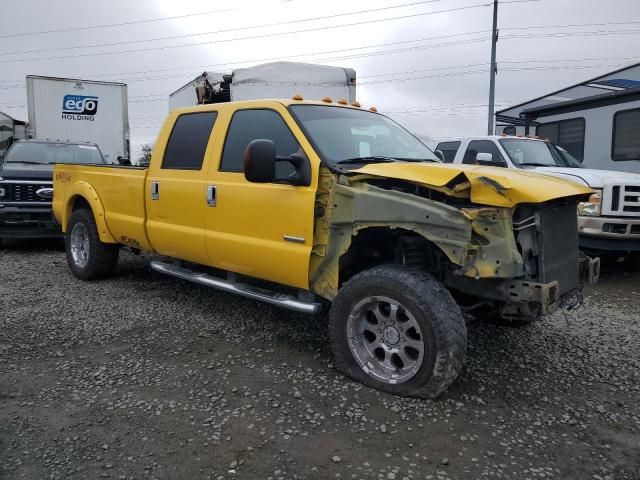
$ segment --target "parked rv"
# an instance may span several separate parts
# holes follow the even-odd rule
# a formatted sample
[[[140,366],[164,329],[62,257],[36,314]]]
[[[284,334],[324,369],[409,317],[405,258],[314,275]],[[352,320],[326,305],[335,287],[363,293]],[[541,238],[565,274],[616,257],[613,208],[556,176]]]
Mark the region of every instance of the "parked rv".
[[[120,159],[129,159],[129,129],[127,95],[127,84],[120,83],[36,76],[27,76],[27,88],[28,120],[27,137],[31,138],[78,142],[91,142],[98,145],[108,163],[118,163]]]
[[[488,165],[498,167],[526,169],[570,180],[592,188],[594,192],[588,200],[580,203],[578,207],[579,241],[582,249],[589,252],[599,254],[611,252],[640,255],[640,174],[636,174],[586,168],[565,149],[559,148],[552,143],[541,139],[512,136],[482,136],[447,140],[437,144],[436,151],[443,161],[459,164]]]
[[[542,138],[547,138],[557,145],[561,146],[588,168],[621,171],[640,174],[640,62],[582,82],[514,106],[496,112],[496,132],[510,134],[536,134]]]
[[[335,100],[344,99],[353,104],[356,98],[356,71],[350,68],[346,68],[293,62],[273,62],[246,68],[235,69],[232,73],[204,72],[193,80],[171,94],[169,98],[169,109],[206,104],[243,100],[250,100],[270,98],[291,98],[296,93],[309,100],[319,100],[327,96],[331,97]]]

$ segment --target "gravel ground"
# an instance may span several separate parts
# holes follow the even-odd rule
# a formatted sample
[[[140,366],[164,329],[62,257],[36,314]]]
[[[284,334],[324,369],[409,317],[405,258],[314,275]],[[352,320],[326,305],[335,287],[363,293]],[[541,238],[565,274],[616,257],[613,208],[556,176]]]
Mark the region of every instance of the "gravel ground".
[[[470,327],[468,360],[463,374],[443,396],[434,401],[397,398],[366,388],[342,376],[333,366],[326,339],[325,317],[311,318],[164,277],[148,269],[149,258],[124,254],[116,278],[87,284],[70,276],[63,251],[37,243],[0,249],[0,478],[229,479],[467,479],[490,478],[537,479],[640,479],[640,274],[611,268],[598,286],[589,291],[585,306],[577,312],[558,313],[537,324],[517,329],[482,324]]]

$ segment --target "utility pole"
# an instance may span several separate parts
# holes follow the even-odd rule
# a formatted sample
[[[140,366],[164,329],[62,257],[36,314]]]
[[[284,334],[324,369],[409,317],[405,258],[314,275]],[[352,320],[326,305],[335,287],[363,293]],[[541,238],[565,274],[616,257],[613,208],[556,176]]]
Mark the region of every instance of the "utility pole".
[[[496,49],[498,38],[497,20],[498,16],[498,0],[494,0],[493,11],[493,17],[492,40],[491,53],[490,76],[489,104],[488,117],[488,135],[493,135],[495,122],[494,118],[495,96],[495,79],[497,71],[496,56]]]

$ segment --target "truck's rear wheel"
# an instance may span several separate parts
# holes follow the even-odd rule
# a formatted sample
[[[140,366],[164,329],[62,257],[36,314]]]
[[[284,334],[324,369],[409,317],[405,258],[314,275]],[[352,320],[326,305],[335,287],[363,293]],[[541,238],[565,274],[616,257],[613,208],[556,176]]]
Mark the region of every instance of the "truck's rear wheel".
[[[437,396],[449,386],[461,371],[466,353],[466,326],[460,309],[446,289],[430,275],[401,265],[383,265],[363,272],[355,276],[341,288],[331,308],[329,333],[337,366],[347,375],[356,380],[380,390],[398,395],[425,398]]]
[[[68,265],[73,274],[78,278],[84,280],[91,280],[105,277],[112,273],[117,264],[119,252],[118,245],[102,243],[99,237],[95,220],[91,211],[84,209],[80,209],[72,212],[67,228],[65,242]]]

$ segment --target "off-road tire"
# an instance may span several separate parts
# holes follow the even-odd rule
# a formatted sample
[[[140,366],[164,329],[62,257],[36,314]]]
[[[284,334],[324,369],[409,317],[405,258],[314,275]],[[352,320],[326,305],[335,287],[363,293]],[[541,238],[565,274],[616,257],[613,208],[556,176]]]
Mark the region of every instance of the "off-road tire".
[[[466,354],[467,331],[464,319],[460,309],[447,289],[431,275],[402,265],[381,265],[359,273],[342,286],[331,307],[329,325],[329,336],[337,367],[349,377],[366,385],[395,395],[422,398],[433,398],[445,391],[461,372]],[[359,302],[371,296],[384,296],[399,302],[405,310],[411,313],[419,325],[424,346],[424,354],[421,366],[414,376],[401,383],[394,384],[381,381],[366,373],[356,360],[349,346],[347,335],[347,325],[350,314]]]
[[[78,209],[72,213],[68,223],[65,238],[65,248],[69,267],[74,276],[82,280],[93,280],[106,277],[113,273],[117,265],[119,253],[119,246],[114,244],[108,244],[101,242],[99,236],[95,220],[91,211],[86,209]],[[83,224],[88,235],[88,257],[85,265],[79,265],[74,261],[71,249],[71,237],[74,226],[79,223]]]

